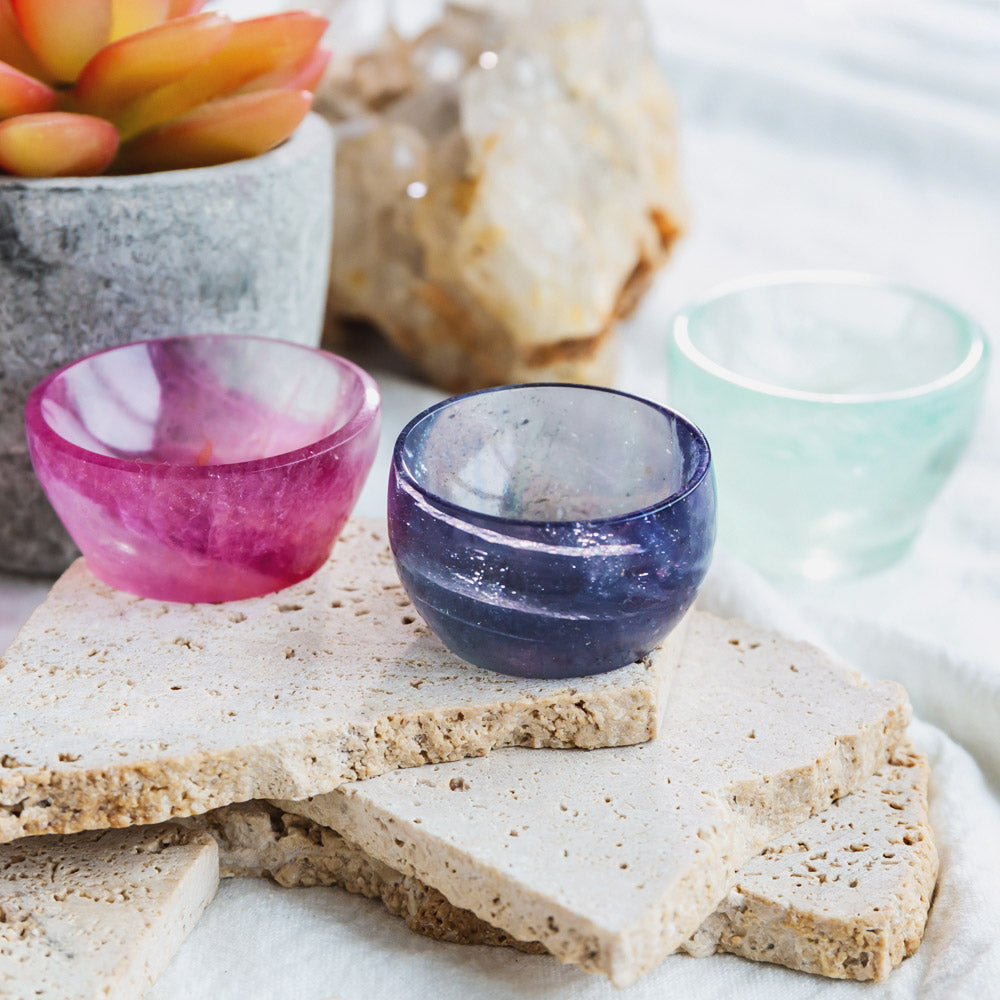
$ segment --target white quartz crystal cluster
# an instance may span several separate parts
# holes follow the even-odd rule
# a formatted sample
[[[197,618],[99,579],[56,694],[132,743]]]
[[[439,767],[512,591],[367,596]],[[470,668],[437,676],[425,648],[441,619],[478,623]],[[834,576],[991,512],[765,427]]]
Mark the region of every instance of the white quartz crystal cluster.
[[[436,22],[412,39],[390,30],[374,48],[338,64],[320,93],[320,110],[341,124],[337,156],[331,316],[363,319],[377,325],[434,382],[452,392],[506,382],[544,379],[607,382],[614,378],[615,322],[632,308],[681,230],[682,200],[677,182],[675,121],[671,95],[651,51],[649,32],[638,0],[550,0],[502,7],[448,5]]]

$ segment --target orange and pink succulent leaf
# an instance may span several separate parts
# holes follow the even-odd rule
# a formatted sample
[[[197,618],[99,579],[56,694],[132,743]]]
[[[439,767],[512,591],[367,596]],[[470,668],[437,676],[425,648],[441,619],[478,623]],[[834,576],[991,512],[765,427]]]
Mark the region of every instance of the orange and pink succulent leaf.
[[[0,119],[10,118],[18,115],[50,111],[57,107],[58,96],[56,92],[45,84],[13,67],[0,61]]]
[[[149,29],[166,20],[170,15],[170,0],[112,0],[112,13],[109,40],[113,42],[129,35]]]
[[[311,108],[312,95],[307,91],[277,89],[224,98],[209,103],[182,117],[141,135],[122,146],[116,168],[120,172],[137,172],[210,166],[255,156],[274,148],[290,136]]]
[[[72,82],[92,56],[109,41],[111,26],[111,0],[10,0],[22,34],[26,42],[53,80],[65,83]]]
[[[100,50],[87,64],[81,72],[74,89],[75,100],[82,111],[106,116],[137,98],[182,78],[225,46],[233,29],[233,22],[222,14],[204,13],[168,21],[113,43]]]
[[[168,0],[168,17],[171,18],[186,16],[199,12],[205,5],[208,0]]]
[[[38,79],[49,80],[49,75],[27,44],[21,34],[20,27],[9,0],[0,0],[0,60]]]
[[[23,115],[0,122],[0,170],[23,177],[46,177],[89,176],[103,173],[114,159],[118,146],[118,134],[109,122],[99,118],[62,112]]]
[[[323,76],[332,54],[329,49],[319,46],[299,64],[267,73],[248,82],[236,93],[248,93],[261,90],[284,88],[289,89],[315,91]]]
[[[182,116],[204,104],[233,93],[250,81],[265,74],[296,66],[305,60],[317,45],[328,23],[322,16],[304,11],[295,11],[234,23],[230,38],[223,49],[180,79],[130,103],[112,116],[124,140]]]

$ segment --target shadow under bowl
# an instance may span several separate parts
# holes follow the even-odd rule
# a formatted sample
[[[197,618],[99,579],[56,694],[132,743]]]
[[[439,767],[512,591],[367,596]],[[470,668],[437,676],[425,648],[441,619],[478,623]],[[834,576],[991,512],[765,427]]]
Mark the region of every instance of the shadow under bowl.
[[[276,591],[310,575],[324,562],[355,503],[376,454],[381,404],[375,381],[356,365],[328,352],[278,340],[238,335],[196,335],[145,341],[109,349],[71,363],[40,382],[29,395],[24,413],[31,459],[45,493],[95,575],[109,585],[145,597],[184,602],[215,602],[240,599]]]
[[[710,563],[715,531],[715,496],[709,449],[703,434],[685,418],[655,403],[615,390],[580,385],[528,384],[481,391],[443,401],[415,417],[400,434],[394,449],[388,496],[389,538],[400,576],[413,604],[445,645],[466,661],[508,675],[541,678],[580,676],[616,669],[642,658],[658,645],[692,604]]]

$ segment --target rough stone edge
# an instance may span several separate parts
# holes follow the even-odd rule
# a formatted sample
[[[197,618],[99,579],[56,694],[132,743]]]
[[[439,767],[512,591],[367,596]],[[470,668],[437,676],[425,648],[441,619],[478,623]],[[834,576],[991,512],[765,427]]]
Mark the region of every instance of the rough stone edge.
[[[794,896],[784,905],[747,890],[738,874],[732,888],[692,938],[678,949],[701,958],[719,951],[828,978],[881,981],[920,945],[938,872],[938,858],[928,818],[927,791],[929,771],[926,758],[903,745],[889,756],[889,765],[911,768],[920,837],[911,847],[897,905],[888,908],[882,899],[867,898],[850,919],[821,918],[795,905]],[[409,930],[443,942],[511,948],[531,954],[548,954],[544,944],[520,940],[452,903],[438,890],[377,860],[329,828],[270,804],[255,802],[231,806],[189,821],[194,829],[206,829],[219,840],[221,875],[269,877],[284,887],[331,885],[381,901],[389,912],[404,919]],[[263,838],[259,832],[264,823],[270,828]]]
[[[939,870],[938,855],[929,821],[927,796],[929,769],[926,758],[905,744],[890,755],[889,765],[910,769],[913,797],[917,804],[917,833],[906,860],[906,877],[900,880],[901,895],[896,902],[869,898],[849,919],[820,915],[795,906],[793,899],[784,907],[752,890],[737,878],[729,894],[684,949],[700,957],[713,951],[727,952],[751,960],[771,963],[831,978],[882,982],[903,960],[914,953],[922,940]]]
[[[214,849],[200,854],[189,866],[175,888],[156,925],[146,924],[141,942],[129,965],[128,976],[121,976],[119,989],[112,987],[107,994],[109,1000],[130,1000],[134,997],[143,997],[170,964],[179,949],[199,921],[216,894],[218,887],[218,879],[210,880],[211,890],[200,894],[194,906],[185,905],[191,901],[184,895],[187,889],[198,881],[202,869],[218,862],[217,844]],[[186,843],[202,843],[208,848],[208,837],[189,838],[184,839]],[[136,984],[136,989],[129,989],[129,979]]]
[[[547,954],[545,947],[537,942],[522,942],[481,920],[469,911],[454,906],[434,887],[385,865],[329,828],[265,802],[256,801],[223,807],[206,815],[180,820],[191,832],[209,832],[219,842],[220,877],[267,877],[284,887],[338,886],[349,892],[380,900],[390,913],[404,919],[410,930],[438,940],[454,943],[504,946],[535,954]]]
[[[183,828],[176,824],[164,824],[130,831],[116,831],[110,835],[117,838],[112,844],[99,843],[99,849],[130,855],[163,852],[178,848],[194,849],[169,894],[158,902],[159,910],[144,921],[141,931],[132,938],[130,949],[119,954],[113,967],[108,967],[103,982],[93,982],[98,995],[106,1000],[132,1000],[144,996],[165,970],[216,894],[219,882],[219,840],[204,829]],[[129,908],[128,898],[107,903],[107,908]],[[4,997],[15,996],[3,991],[3,984],[10,985],[8,979],[1,977],[0,992]],[[60,939],[60,945],[87,944]],[[4,900],[0,897],[0,917],[4,910]],[[82,842],[81,847],[92,846],[95,841]],[[151,848],[142,845],[155,841],[160,842]],[[15,892],[15,903],[24,903]],[[45,872],[46,879],[54,878],[53,873]],[[144,843],[136,845],[133,834]],[[30,983],[29,988],[40,987],[40,983]],[[68,847],[70,842],[64,842],[61,846]],[[94,958],[107,957],[94,954]]]
[[[786,906],[747,891],[737,878],[731,891],[684,949],[702,957],[716,950],[832,978],[881,981],[918,947],[922,937],[937,873],[937,856],[927,816],[927,761],[904,745],[890,756],[891,765],[911,768],[919,834],[910,851],[897,905],[888,908],[882,899],[868,899],[849,919],[820,918],[795,906],[793,897]],[[521,941],[451,904],[441,892],[378,861],[334,832],[307,819],[260,801],[226,806],[209,814],[162,826],[164,846],[212,842],[212,866],[217,855],[221,876],[267,876],[284,886],[337,885],[351,892],[379,899],[390,913],[402,917],[411,931],[445,942],[510,947],[532,954],[547,953],[542,943]],[[108,996],[131,996],[143,991],[162,972],[210,899],[206,896],[185,921],[174,921],[169,913],[160,921],[169,936],[152,957],[141,948],[114,972],[118,990]],[[201,854],[184,878],[205,862]],[[136,833],[156,833],[156,827]]]
[[[686,897],[687,906],[674,912],[673,920],[650,921],[630,939],[618,935],[602,941],[600,950],[596,956],[584,955],[578,963],[587,971],[604,974],[619,988],[629,985],[682,945],[712,911],[736,877],[740,867],[761,852],[768,843],[830,806],[832,802],[858,788],[890,758],[892,752],[904,739],[911,717],[908,699],[900,687],[900,701],[888,707],[879,725],[874,722],[870,730],[834,738],[824,755],[809,765],[784,770],[763,787],[756,783],[729,785],[729,805],[740,819],[734,827],[735,837],[721,838],[715,849],[725,862],[713,872],[691,870],[685,882],[690,891]],[[769,826],[752,818],[751,808],[758,818],[766,815],[773,822]],[[563,961],[576,959],[556,954]]]
[[[570,687],[551,697],[526,701],[515,714],[507,701],[480,708],[465,706],[387,716],[363,730],[350,726],[311,736],[210,753],[155,760],[139,760],[108,768],[56,771],[49,769],[0,771],[0,844],[29,836],[151,824],[210,811],[221,806],[256,798],[303,799],[330,791],[344,783],[373,777],[395,769],[486,755],[494,749],[511,746],[588,749],[645,742],[657,735],[687,626],[686,618],[646,660],[642,679],[623,691],[611,688],[585,695]]]
[[[710,870],[703,865],[690,872],[679,888],[640,926],[619,933],[583,920],[565,908],[534,902],[530,908],[507,900],[490,921],[513,938],[528,939],[535,935],[525,929],[539,927],[542,944],[559,960],[608,977],[616,987],[625,987],[646,973],[692,935],[725,894],[739,868],[773,840],[859,786],[887,760],[891,751],[903,740],[910,717],[909,703],[901,686],[892,684],[899,695],[864,732],[832,738],[824,756],[807,765],[789,769],[771,777],[770,789],[795,789],[800,796],[795,803],[781,811],[782,822],[765,830],[761,824],[747,824],[744,831],[731,824],[705,845],[721,860]],[[420,879],[430,871],[441,872],[440,892],[459,908],[464,904],[463,887],[476,884],[480,869],[433,839],[424,841],[402,840],[403,833],[398,827],[391,844],[383,829],[395,822],[392,815],[366,811],[365,830],[351,830],[350,840],[385,864]],[[274,803],[285,810],[308,810],[311,818],[323,822],[314,805],[281,800]],[[730,805],[739,813],[744,789],[731,785]]]

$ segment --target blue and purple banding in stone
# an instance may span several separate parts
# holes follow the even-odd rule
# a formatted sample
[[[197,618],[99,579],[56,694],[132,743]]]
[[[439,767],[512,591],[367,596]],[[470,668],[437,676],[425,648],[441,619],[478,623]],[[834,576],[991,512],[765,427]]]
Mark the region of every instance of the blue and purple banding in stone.
[[[700,430],[679,414],[641,398],[603,388],[544,384],[505,387],[448,399],[413,418],[397,439],[390,473],[388,503],[390,539],[400,577],[416,608],[447,647],[468,662],[507,674],[548,678],[585,675],[615,669],[642,658],[654,649],[690,607],[709,566],[715,535],[715,491],[708,444]],[[428,488],[427,462],[462,464],[462,454],[426,454],[429,434],[439,420],[461,420],[468,403],[486,394],[526,389],[543,394],[552,392],[603,393],[656,412],[642,417],[644,427],[662,423],[664,444],[672,442],[680,487],[650,503],[611,516],[561,520],[528,520],[472,509]],[[619,429],[609,422],[601,440],[587,440],[599,459],[602,449],[621,446]],[[527,422],[513,404],[504,419]],[[640,451],[658,448],[657,441],[646,441]],[[604,405],[604,397],[594,395],[588,404]]]

